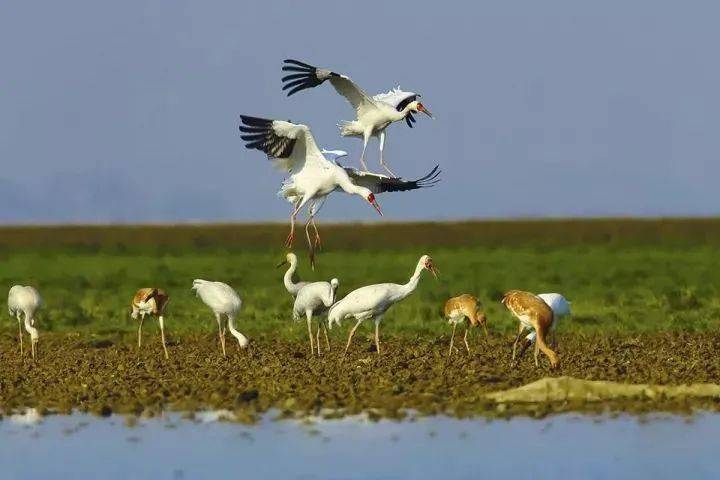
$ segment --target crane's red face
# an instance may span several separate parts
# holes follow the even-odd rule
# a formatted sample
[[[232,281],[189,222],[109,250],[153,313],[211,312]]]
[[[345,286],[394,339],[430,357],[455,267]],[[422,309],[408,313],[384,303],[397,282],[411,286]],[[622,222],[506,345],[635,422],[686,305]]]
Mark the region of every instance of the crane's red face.
[[[437,280],[437,276],[438,272],[431,257],[428,256],[425,261],[424,264],[424,268],[427,269]]]
[[[366,199],[376,210],[379,214],[381,216],[383,216],[382,212],[377,202],[373,193],[369,193]]]
[[[432,114],[430,112],[422,103],[418,102],[417,105],[417,110],[420,112],[424,113],[430,117],[431,118],[433,118]]]

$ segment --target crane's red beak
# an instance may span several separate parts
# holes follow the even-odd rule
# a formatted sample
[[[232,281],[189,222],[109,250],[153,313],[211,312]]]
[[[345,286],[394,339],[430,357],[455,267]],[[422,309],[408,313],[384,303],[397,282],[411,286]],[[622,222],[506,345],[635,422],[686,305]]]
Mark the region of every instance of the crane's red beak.
[[[434,276],[437,281],[438,278],[438,271],[434,265],[435,264],[431,264],[427,266],[426,265],[427,270]]]
[[[384,216],[373,194],[370,194],[367,199],[367,200],[376,210],[379,214],[380,216]]]
[[[430,111],[423,105],[425,104],[421,104],[418,106],[418,110],[419,110],[429,116],[429,117],[434,119],[434,118]]]

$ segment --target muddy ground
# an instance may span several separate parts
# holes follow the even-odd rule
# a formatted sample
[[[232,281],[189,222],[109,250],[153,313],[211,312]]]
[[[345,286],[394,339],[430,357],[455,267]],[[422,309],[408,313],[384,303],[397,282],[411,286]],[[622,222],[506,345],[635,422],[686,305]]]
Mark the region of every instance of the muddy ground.
[[[639,411],[667,410],[686,411],[692,408],[720,409],[720,399],[690,400],[641,400],[612,404],[496,405],[485,397],[487,393],[517,387],[547,376],[568,376],[584,379],[655,384],[720,383],[720,334],[648,334],[628,336],[559,336],[560,368],[552,372],[541,355],[541,368],[535,368],[530,351],[516,368],[511,365],[511,337],[499,335],[473,340],[471,356],[460,350],[447,360],[447,336],[434,341],[385,338],[382,355],[374,353],[369,338],[358,338],[344,360],[340,343],[334,343],[331,352],[319,358],[310,356],[307,343],[258,338],[243,352],[229,341],[228,357],[223,359],[216,337],[205,335],[185,335],[174,338],[169,345],[170,359],[164,360],[158,340],[148,338],[140,355],[130,339],[94,340],[66,334],[47,334],[41,338],[39,362],[20,358],[16,339],[7,333],[0,337],[0,407],[5,413],[23,407],[35,407],[47,412],[68,412],[74,409],[105,415],[112,413],[152,415],[166,409],[189,411],[206,408],[232,409],[241,420],[250,421],[272,408],[285,415],[316,414],[331,416],[364,412],[386,417],[401,417],[407,409],[427,414],[507,416],[516,413],[542,415],[556,411],[605,409]]]

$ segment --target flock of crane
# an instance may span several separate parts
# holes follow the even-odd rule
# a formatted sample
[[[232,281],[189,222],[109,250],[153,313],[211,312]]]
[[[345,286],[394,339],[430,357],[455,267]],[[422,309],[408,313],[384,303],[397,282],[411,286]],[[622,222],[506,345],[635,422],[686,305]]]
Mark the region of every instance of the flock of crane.
[[[296,218],[304,207],[309,207],[305,229],[311,267],[315,268],[315,254],[322,242],[314,219],[331,192],[340,191],[361,197],[383,215],[374,194],[399,191],[409,191],[432,186],[438,182],[440,172],[438,164],[425,176],[413,181],[402,180],[393,173],[384,158],[386,129],[392,123],[404,120],[411,129],[416,121],[413,115],[419,112],[433,118],[429,110],[418,100],[420,94],[395,89],[371,97],[345,75],[288,58],[281,69],[289,73],[281,79],[289,95],[329,82],[355,109],[355,121],[343,121],[338,125],[341,136],[362,137],[361,170],[340,165],[337,160],[347,155],[345,151],[320,149],[307,125],[242,115],[241,136],[247,148],[261,150],[275,166],[289,173],[278,194],[293,204],[286,246],[293,247]],[[327,330],[349,318],[357,320],[349,333],[345,349],[346,354],[357,330],[363,321],[372,319],[375,324],[375,351],[381,353],[379,329],[382,319],[391,307],[411,295],[417,287],[424,269],[437,278],[437,270],[431,257],[423,254],[406,284],[384,283],[365,286],[352,291],[339,301],[336,297],[339,281],[335,278],[328,282],[293,282],[298,262],[296,254],[288,253],[282,265],[290,263],[284,277],[284,285],[294,299],[293,319],[306,318],[311,354],[321,354],[320,329],[324,330],[326,349],[330,348]],[[516,361],[517,347],[526,330],[532,330],[524,339],[519,356],[531,345],[535,344],[535,365],[540,350],[547,356],[553,368],[559,364],[558,356],[546,343],[546,336],[554,330],[557,319],[570,314],[570,303],[561,295],[556,293],[536,295],[525,291],[511,290],[504,295],[502,302],[519,321],[519,330],[513,346],[512,357]],[[236,291],[226,283],[195,279],[192,288],[196,294],[213,312],[218,325],[219,344],[225,357],[226,353],[226,329],[236,339],[241,350],[249,344],[248,338],[237,330],[235,322],[243,301]],[[18,320],[20,351],[23,356],[23,326],[30,336],[32,358],[37,357],[39,335],[34,316],[43,301],[34,287],[17,285],[10,289],[8,297],[9,314]],[[142,288],[136,292],[131,303],[131,317],[138,320],[138,350],[142,345],[142,327],[146,316],[157,317],[165,357],[169,359],[164,330],[164,312],[169,300],[169,293],[159,288]],[[444,306],[444,317],[452,327],[449,355],[453,353],[456,328],[461,322],[466,325],[464,346],[470,352],[467,336],[470,327],[482,326],[487,334],[487,320],[476,297],[464,294],[449,299]],[[380,147],[380,164],[388,174],[368,172],[365,160],[366,148],[370,137],[378,137]],[[313,338],[312,318],[316,316],[326,316],[326,320],[320,320]],[[313,227],[314,239],[309,235]]]

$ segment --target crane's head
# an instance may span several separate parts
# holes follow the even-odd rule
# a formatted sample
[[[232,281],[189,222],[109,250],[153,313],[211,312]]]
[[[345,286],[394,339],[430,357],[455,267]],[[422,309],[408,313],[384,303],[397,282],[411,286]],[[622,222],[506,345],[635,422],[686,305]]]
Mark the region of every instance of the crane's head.
[[[369,189],[362,187],[360,194],[364,197],[367,202],[373,206],[380,216],[384,216],[375,198],[375,195]]]
[[[423,255],[423,257],[421,257],[420,262],[424,269],[428,270],[437,280],[437,275],[438,271],[435,266],[432,258],[428,255]]]
[[[275,268],[279,268],[287,264],[292,264],[297,262],[297,258],[295,254],[291,252],[290,252],[286,254],[286,259],[278,264]]]
[[[412,111],[425,113],[427,115],[431,118],[434,118],[431,113],[421,102],[417,101],[413,101],[410,105]]]

